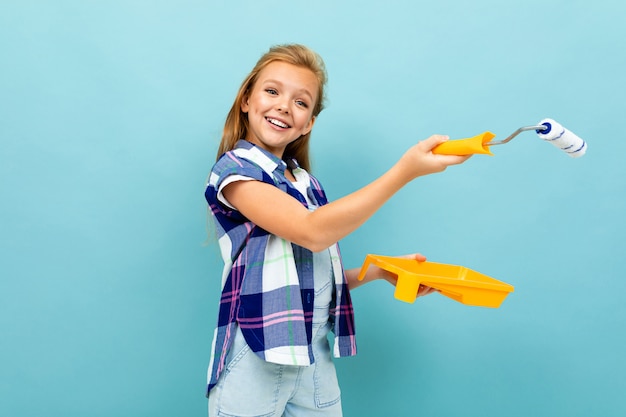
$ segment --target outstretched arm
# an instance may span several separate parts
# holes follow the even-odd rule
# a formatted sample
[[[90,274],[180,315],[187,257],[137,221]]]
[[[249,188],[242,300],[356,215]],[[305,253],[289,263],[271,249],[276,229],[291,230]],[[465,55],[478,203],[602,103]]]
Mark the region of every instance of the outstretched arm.
[[[224,188],[223,193],[227,200],[252,222],[273,234],[316,252],[324,249],[337,242],[355,230],[374,214],[385,202],[411,180],[429,174],[444,171],[448,166],[459,164],[467,160],[469,156],[438,155],[431,152],[432,148],[448,139],[444,136],[436,135],[415,145],[406,152],[398,162],[379,178],[362,188],[340,199],[323,206],[312,212],[303,207],[298,201],[271,185],[256,181],[243,181],[233,182]]]

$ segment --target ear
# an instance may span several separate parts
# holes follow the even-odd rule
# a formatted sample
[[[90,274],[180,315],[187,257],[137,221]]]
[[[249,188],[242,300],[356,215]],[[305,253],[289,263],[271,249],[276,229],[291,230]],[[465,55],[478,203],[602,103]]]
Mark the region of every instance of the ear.
[[[312,116],[310,120],[304,129],[304,133],[302,134],[309,134],[312,129],[314,125],[316,118],[316,116]]]
[[[249,100],[247,95],[248,94],[244,95],[242,99],[240,108],[243,113],[248,113],[249,107]]]

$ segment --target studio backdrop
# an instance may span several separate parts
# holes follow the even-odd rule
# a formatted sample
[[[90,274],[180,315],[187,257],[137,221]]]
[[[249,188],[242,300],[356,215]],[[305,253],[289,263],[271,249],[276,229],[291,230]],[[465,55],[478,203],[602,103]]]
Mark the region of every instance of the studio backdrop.
[[[370,221],[340,243],[346,267],[360,267],[367,254],[392,255],[420,252],[435,262],[465,266],[515,287],[498,308],[468,306],[437,293],[408,304],[394,298],[394,287],[381,281],[353,290],[359,355],[336,360],[346,416],[616,417],[625,415],[626,273],[623,263],[626,203],[626,143],[623,130],[626,54],[626,3],[617,0],[581,1],[354,1],[90,0],[3,0],[0,9],[0,415],[72,417],[206,416],[205,382],[220,290],[221,260],[203,196],[206,177],[213,163],[225,118],[243,78],[270,45],[303,42],[324,57],[329,76],[327,105],[316,122],[311,141],[313,171],[334,201],[380,176],[412,145],[436,133],[462,140],[489,130],[502,140],[519,128],[550,117],[587,142],[586,155],[574,159],[530,131],[442,173],[417,179],[392,198]]]

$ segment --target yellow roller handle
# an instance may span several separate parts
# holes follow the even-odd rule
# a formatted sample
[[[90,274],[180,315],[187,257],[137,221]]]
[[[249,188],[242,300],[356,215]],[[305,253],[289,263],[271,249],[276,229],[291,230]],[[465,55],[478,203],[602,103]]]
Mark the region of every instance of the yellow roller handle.
[[[488,154],[492,155],[488,145],[485,145],[496,135],[487,131],[471,138],[452,140],[443,143],[432,149],[432,152],[436,154],[457,155]]]

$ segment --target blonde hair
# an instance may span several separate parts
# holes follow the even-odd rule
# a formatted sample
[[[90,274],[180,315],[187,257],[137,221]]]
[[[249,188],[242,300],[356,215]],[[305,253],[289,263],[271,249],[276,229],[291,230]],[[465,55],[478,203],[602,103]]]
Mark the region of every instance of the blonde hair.
[[[317,117],[324,107],[325,98],[324,93],[327,76],[324,62],[318,54],[305,46],[297,44],[275,45],[259,59],[255,66],[243,82],[238,92],[234,102],[227,116],[220,145],[217,154],[218,159],[224,153],[233,149],[238,140],[246,138],[248,130],[248,123],[247,114],[243,113],[241,109],[242,102],[252,90],[258,78],[260,72],[270,63],[280,61],[308,69],[315,75],[318,81],[318,98],[313,108],[313,116]],[[310,170],[309,143],[311,131],[295,140],[286,147],[283,159],[295,158],[301,167],[308,171]]]

